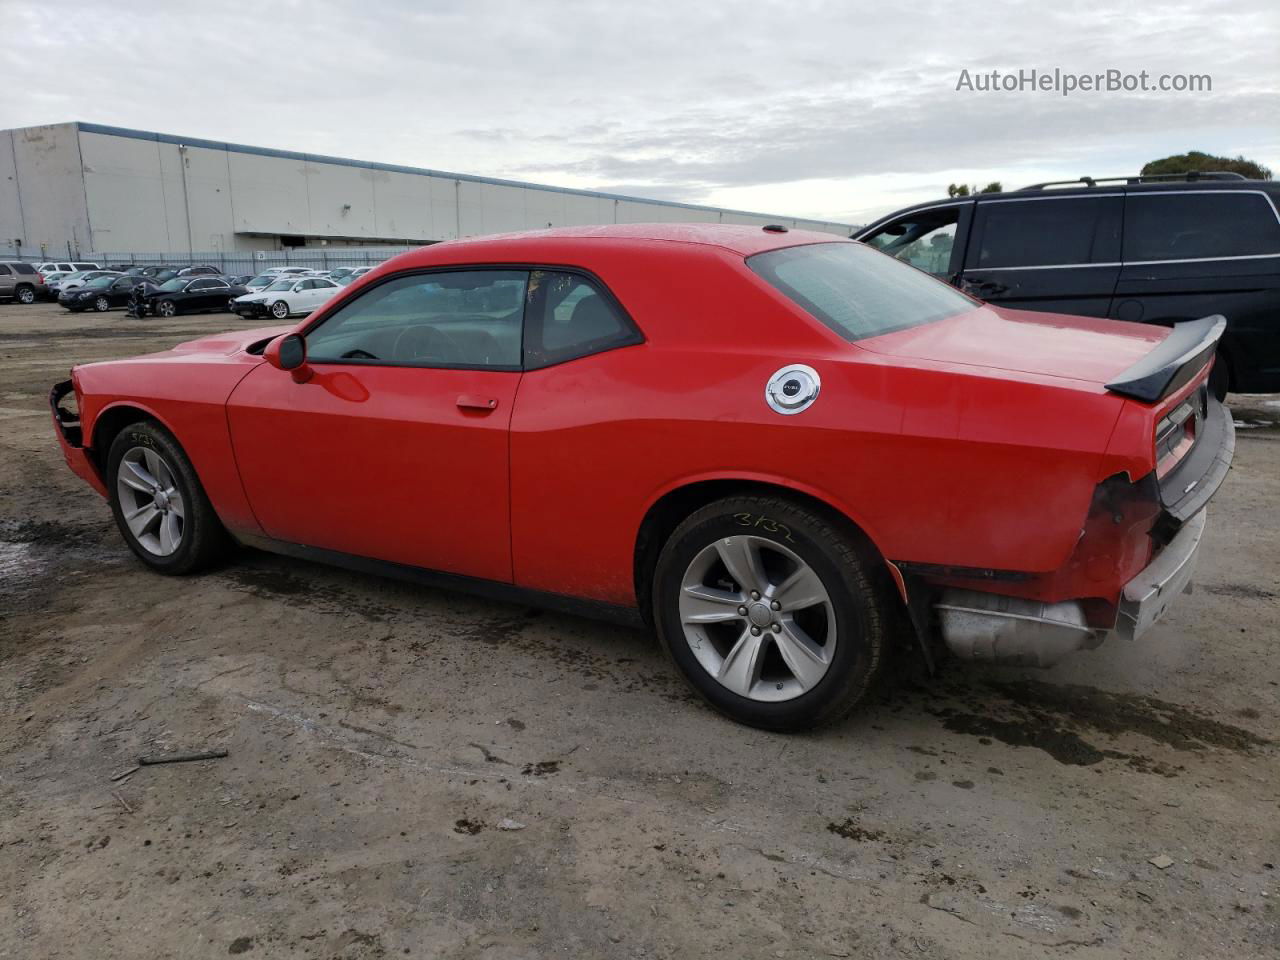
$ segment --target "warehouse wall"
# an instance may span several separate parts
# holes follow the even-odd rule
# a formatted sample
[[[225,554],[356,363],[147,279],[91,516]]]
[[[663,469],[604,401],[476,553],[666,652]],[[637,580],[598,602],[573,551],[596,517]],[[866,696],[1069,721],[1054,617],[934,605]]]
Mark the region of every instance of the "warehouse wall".
[[[90,231],[80,170],[81,165],[76,124],[58,124],[0,132],[0,247],[0,251],[10,255],[16,253],[14,240],[22,240],[21,253],[39,255],[42,244],[50,256],[67,256],[67,242],[86,250],[90,249]]]
[[[197,140],[182,142],[171,136],[67,124],[6,132],[0,147],[0,176],[21,182],[20,189],[0,197],[0,235],[49,242],[51,254],[73,237],[84,251],[181,253],[279,248],[281,237],[328,238],[340,242],[423,242],[554,226],[649,222],[781,223],[847,235],[847,226],[638,200],[359,163]]]

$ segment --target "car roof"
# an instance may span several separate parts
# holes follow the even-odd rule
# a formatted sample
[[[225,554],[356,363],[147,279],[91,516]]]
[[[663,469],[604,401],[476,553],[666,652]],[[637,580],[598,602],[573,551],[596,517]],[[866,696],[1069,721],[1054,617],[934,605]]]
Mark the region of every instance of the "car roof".
[[[771,249],[820,242],[840,242],[846,239],[839,235],[785,228],[781,231],[769,230],[761,226],[701,223],[638,223],[595,226],[565,227],[491,235],[481,237],[445,241],[425,249],[445,248],[454,249],[462,245],[481,247],[491,245],[536,247],[541,241],[555,239],[591,241],[608,240],[673,243],[719,247],[745,256]]]
[[[975,202],[983,203],[1013,200],[1070,196],[1094,196],[1152,192],[1263,191],[1280,201],[1280,182],[1243,179],[1215,180],[1205,179],[1156,181],[1154,182],[1111,182],[1100,180],[1091,185],[1082,183],[1072,186],[1031,187],[996,193],[983,193],[924,201],[893,211],[856,230],[854,234],[863,234],[870,228],[911,212]]]

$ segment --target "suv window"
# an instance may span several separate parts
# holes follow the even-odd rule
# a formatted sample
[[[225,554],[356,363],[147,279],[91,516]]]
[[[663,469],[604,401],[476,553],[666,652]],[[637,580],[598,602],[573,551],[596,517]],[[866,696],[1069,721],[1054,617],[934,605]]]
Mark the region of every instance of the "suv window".
[[[535,270],[531,275],[528,296],[529,329],[525,344],[526,368],[542,367],[619,346],[641,342],[641,338],[611,299],[586,277],[566,272]]]
[[[1129,262],[1214,258],[1280,254],[1280,224],[1274,209],[1265,196],[1257,193],[1210,191],[1197,193],[1157,192],[1128,194],[1125,212],[1124,261]]]
[[[935,276],[948,276],[951,272],[950,265],[961,207],[957,205],[916,212],[894,221],[868,237],[863,238],[862,242]]]
[[[69,269],[90,270],[99,268],[97,264],[89,263],[77,263],[73,265],[65,265],[64,268]]]
[[[530,276],[526,270],[460,270],[401,276],[375,286],[338,309],[307,333],[308,356],[315,362],[377,362],[432,367],[487,367],[512,370],[520,368],[524,306]]]
[[[975,265],[980,268],[1078,265],[1118,261],[1119,218],[1106,215],[1117,208],[1104,197],[1085,198],[1048,198],[1040,200],[990,201],[978,204],[980,242]]]
[[[9,266],[4,264],[0,264],[0,276],[8,276],[12,275],[12,271],[10,270]]]
[[[12,264],[13,269],[17,274],[26,275],[34,274],[37,272],[31,264],[22,262]]]
[[[855,242],[832,242],[790,247],[754,255],[745,261],[752,270],[832,330],[853,341],[931,322],[974,309],[977,303],[946,284]]]

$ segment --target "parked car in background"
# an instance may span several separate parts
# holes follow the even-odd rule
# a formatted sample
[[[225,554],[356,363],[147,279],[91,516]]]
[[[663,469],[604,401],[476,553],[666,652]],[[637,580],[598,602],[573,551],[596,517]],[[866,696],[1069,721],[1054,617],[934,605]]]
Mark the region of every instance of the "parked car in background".
[[[237,274],[224,276],[228,283],[234,286],[243,286],[247,288],[248,283],[255,277],[251,274]]]
[[[853,236],[995,305],[1170,326],[1209,314],[1223,314],[1227,322],[1214,371],[1214,390],[1220,398],[1228,391],[1280,392],[1280,183],[1249,180],[1227,173],[1102,179],[1040,184],[1010,193],[986,194],[916,205],[883,218]]]
[[[292,316],[309,313],[324,303],[342,288],[339,284],[321,277],[297,277],[283,276],[259,292],[238,297],[231,304],[231,309],[242,317],[273,317],[277,319],[285,319]]]
[[[93,262],[67,261],[47,262],[36,264],[35,268],[42,274],[57,272],[66,273],[102,269],[101,265]]]
[[[9,260],[0,262],[0,299],[10,300],[29,305],[48,295],[48,289],[44,279],[34,265],[25,261]]]
[[[900,639],[941,640],[959,657],[1043,665],[1098,644],[1110,632],[1141,638],[1190,584],[1211,500],[1230,468],[1234,437],[1231,416],[1206,388],[1223,320],[1211,316],[1174,329],[987,306],[860,243],[784,228],[685,223],[560,229],[438,244],[399,256],[298,324],[214,335],[145,357],[80,365],[50,393],[58,444],[68,465],[108,501],[125,544],[158,573],[183,574],[213,563],[230,540],[279,552],[651,625],[691,687],[730,718],[770,729],[799,729],[842,717],[870,690]]]
[[[242,284],[250,293],[256,293],[276,282],[280,279],[280,274],[275,274],[263,273],[249,279],[246,283]]]
[[[315,275],[319,272],[311,268],[301,267],[272,267],[261,271],[265,275],[290,276],[310,276]]]
[[[222,276],[222,271],[217,267],[210,265],[194,265],[181,268],[177,271],[178,276]]]
[[[104,276],[117,277],[122,275],[111,271],[97,270],[86,270],[74,272],[49,283],[48,288],[52,295],[59,297],[65,292],[77,289],[91,280]]]
[[[105,312],[113,308],[126,306],[132,296],[134,287],[141,283],[151,282],[150,278],[126,275],[104,275],[95,278],[76,288],[62,291],[58,297],[59,304],[70,311],[77,312],[91,309],[100,312]]]
[[[153,290],[148,291],[143,298],[143,312],[163,317],[171,317],[180,313],[207,312],[211,311],[224,312],[229,309],[229,301],[248,292],[243,287],[230,285],[220,277],[196,276],[176,276],[160,284]]]
[[[345,278],[355,279],[375,268],[374,267],[365,265],[366,266],[346,267],[341,267],[328,271],[328,277],[336,282],[340,282]]]

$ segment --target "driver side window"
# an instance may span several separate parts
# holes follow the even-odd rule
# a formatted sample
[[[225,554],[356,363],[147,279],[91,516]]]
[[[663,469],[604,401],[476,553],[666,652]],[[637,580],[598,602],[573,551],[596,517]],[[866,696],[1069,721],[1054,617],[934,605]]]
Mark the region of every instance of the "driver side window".
[[[528,271],[473,269],[402,276],[374,286],[326,318],[306,335],[309,360],[314,363],[358,363],[408,365],[429,367],[519,369],[521,364],[523,316],[528,279]]]

